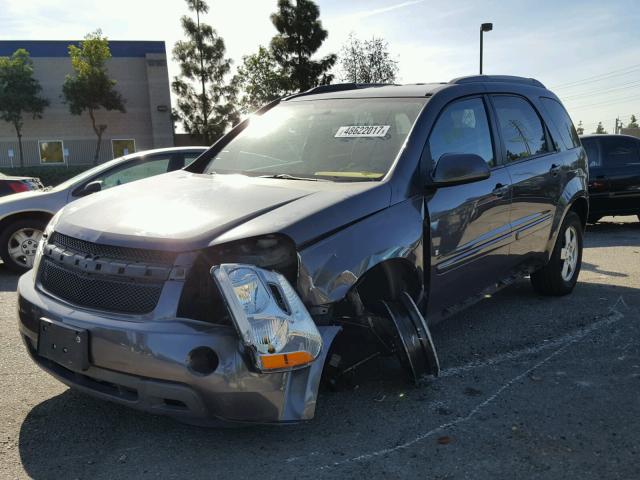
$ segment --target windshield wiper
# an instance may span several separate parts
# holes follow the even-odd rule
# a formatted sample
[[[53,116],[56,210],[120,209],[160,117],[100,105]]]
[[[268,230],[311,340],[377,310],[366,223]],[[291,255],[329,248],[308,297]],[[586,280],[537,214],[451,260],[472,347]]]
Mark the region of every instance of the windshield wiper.
[[[309,177],[304,177],[294,176],[289,174],[283,173],[279,173],[277,174],[262,175],[258,178],[272,178],[277,179],[294,180],[317,181],[329,181],[329,180],[317,178]]]

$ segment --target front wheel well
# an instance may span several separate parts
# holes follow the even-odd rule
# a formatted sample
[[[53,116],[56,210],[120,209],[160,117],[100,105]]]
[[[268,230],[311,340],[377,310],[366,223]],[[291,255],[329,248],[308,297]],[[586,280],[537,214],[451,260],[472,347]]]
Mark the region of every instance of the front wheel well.
[[[4,230],[6,226],[18,220],[29,219],[34,219],[43,221],[48,223],[53,216],[53,214],[49,212],[39,211],[25,211],[9,215],[0,220],[0,233]]]
[[[375,311],[380,300],[395,300],[399,299],[402,292],[406,291],[416,302],[419,300],[422,289],[422,277],[416,268],[409,260],[402,258],[397,258],[384,261],[376,265],[364,274],[359,280],[354,287],[358,293],[364,307],[370,311]]]

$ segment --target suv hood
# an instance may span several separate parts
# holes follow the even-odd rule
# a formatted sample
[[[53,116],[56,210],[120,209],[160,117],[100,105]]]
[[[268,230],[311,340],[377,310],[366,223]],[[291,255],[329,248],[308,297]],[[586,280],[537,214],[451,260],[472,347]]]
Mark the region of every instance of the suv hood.
[[[206,175],[179,171],[135,182],[92,195],[67,205],[55,229],[64,234],[92,242],[128,247],[185,251],[243,238],[270,233],[282,233],[288,235],[299,247],[388,206],[390,199],[390,188],[386,183],[374,182],[339,183],[260,178],[237,175]]]

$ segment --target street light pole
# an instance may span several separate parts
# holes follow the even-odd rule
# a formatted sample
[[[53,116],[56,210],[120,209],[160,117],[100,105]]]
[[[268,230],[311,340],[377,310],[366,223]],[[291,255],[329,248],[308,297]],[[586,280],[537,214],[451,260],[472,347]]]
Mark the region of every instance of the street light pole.
[[[491,23],[483,23],[480,27],[480,51],[479,72],[481,76],[483,73],[483,34],[486,30],[486,32],[493,30],[493,24]]]

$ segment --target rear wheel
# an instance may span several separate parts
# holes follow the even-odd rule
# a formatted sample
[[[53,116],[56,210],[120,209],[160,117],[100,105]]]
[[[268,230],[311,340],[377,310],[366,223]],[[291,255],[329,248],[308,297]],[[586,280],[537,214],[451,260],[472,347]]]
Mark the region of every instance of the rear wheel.
[[[0,256],[7,267],[15,272],[22,273],[32,268],[35,255],[38,244],[41,238],[47,222],[41,219],[29,218],[25,218],[15,221],[6,226],[0,235]]]
[[[576,284],[581,266],[583,243],[583,228],[579,216],[574,212],[569,212],[562,225],[550,260],[546,266],[531,275],[531,283],[537,292],[544,295],[559,296],[568,294],[572,291]]]

